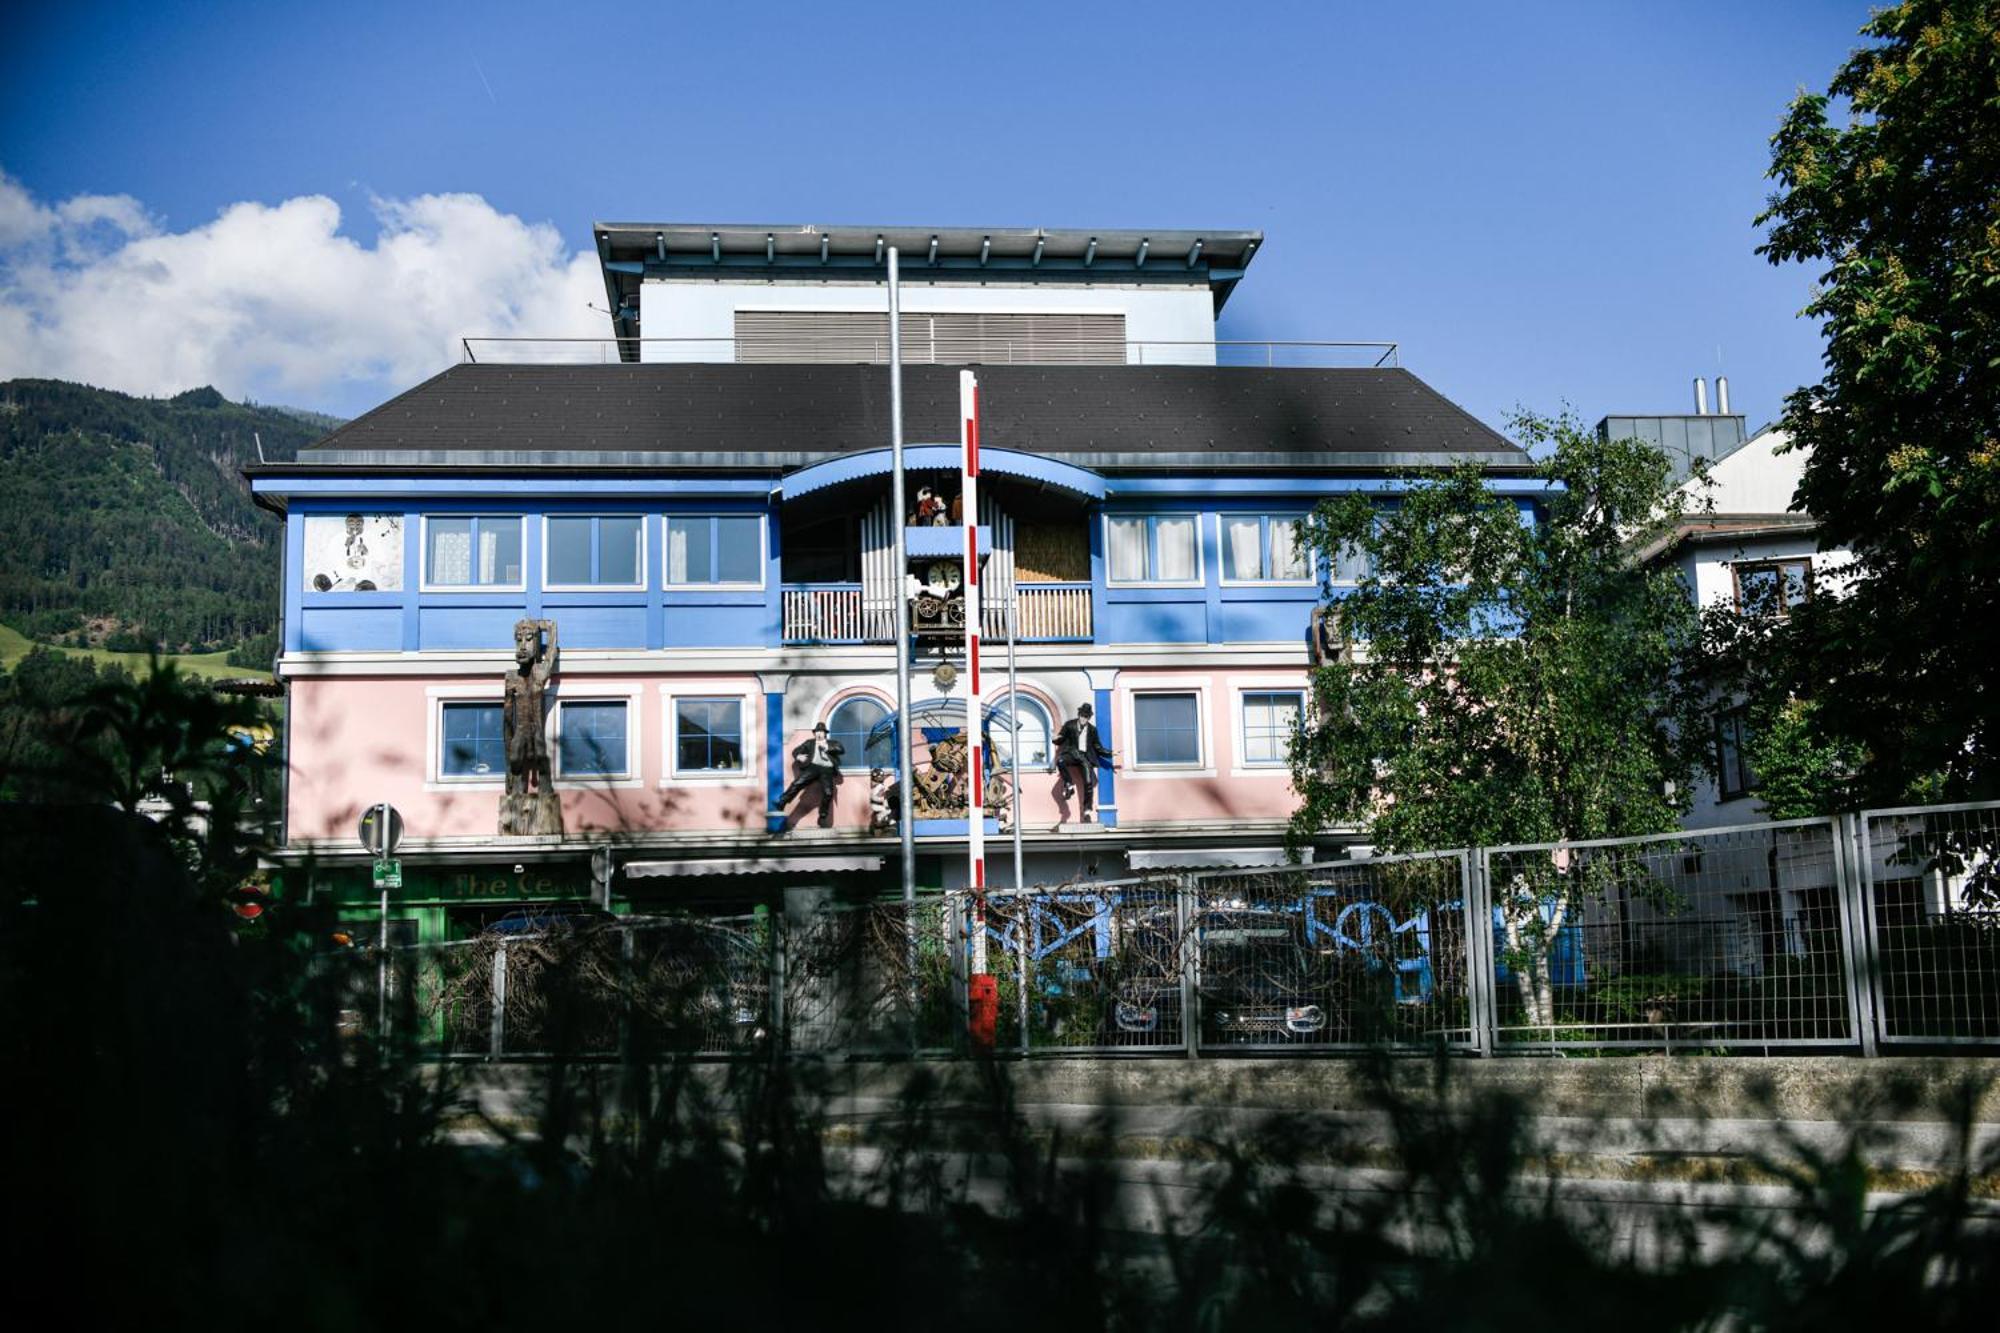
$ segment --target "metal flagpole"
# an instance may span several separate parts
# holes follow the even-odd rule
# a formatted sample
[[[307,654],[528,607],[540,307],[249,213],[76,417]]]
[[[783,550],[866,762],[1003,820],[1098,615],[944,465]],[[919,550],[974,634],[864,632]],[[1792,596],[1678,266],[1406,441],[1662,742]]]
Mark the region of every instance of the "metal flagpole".
[[[899,260],[898,248],[889,246],[887,254],[892,482],[893,575],[895,594],[892,600],[897,681],[895,736],[902,893],[906,911],[907,962],[909,987],[913,995],[916,983],[916,903],[910,715],[910,646],[905,494]]]
[[[974,930],[972,971],[975,976],[986,975],[986,875],[984,837],[984,750],[980,644],[982,611],[977,542],[977,485],[979,469],[979,415],[977,378],[969,369],[960,372],[962,471],[960,499],[964,556],[963,609],[965,624],[966,668],[963,679],[967,726],[968,886],[972,895]]]

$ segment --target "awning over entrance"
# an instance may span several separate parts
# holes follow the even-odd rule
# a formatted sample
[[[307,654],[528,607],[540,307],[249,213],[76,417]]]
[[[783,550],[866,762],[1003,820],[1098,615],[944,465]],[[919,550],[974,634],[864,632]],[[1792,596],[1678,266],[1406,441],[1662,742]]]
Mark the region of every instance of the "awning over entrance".
[[[1128,865],[1134,870],[1221,868],[1283,867],[1291,865],[1283,848],[1252,848],[1133,849],[1127,852]],[[1302,852],[1302,864],[1311,864],[1314,859],[1314,849],[1308,848]]]
[[[627,862],[620,868],[627,878],[641,878],[778,873],[838,873],[876,871],[881,868],[884,858],[879,855],[847,855],[843,856],[782,856]]]
[[[982,447],[979,454],[981,472],[1038,481],[1082,497],[1101,500],[1106,493],[1103,479],[1087,469],[1039,455],[1001,448]],[[783,478],[778,488],[787,502],[827,487],[872,476],[889,475],[891,453],[887,448],[848,454],[804,467]],[[958,445],[907,445],[904,452],[906,470],[956,470],[962,465]]]

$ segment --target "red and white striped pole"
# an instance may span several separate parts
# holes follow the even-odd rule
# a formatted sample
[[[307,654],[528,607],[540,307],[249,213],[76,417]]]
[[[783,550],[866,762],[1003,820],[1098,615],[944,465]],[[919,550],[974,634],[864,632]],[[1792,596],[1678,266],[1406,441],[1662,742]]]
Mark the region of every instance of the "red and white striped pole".
[[[967,722],[968,868],[975,926],[972,973],[979,976],[986,973],[986,872],[984,838],[984,812],[985,788],[980,642],[981,608],[977,538],[978,517],[979,429],[978,390],[975,374],[967,369],[960,374],[962,457],[961,513],[965,557],[963,591],[966,643],[966,668],[962,678]]]

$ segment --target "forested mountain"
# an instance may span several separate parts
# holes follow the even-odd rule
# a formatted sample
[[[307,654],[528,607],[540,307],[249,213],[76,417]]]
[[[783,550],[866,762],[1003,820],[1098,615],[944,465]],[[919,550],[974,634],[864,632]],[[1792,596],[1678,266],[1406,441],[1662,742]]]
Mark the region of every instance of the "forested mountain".
[[[22,379],[0,383],[0,619],[34,639],[113,648],[195,652],[238,647],[276,633],[281,549],[279,523],[254,507],[240,469],[257,458],[257,436],[269,461],[290,460],[299,448],[326,433],[328,419],[293,409],[231,403],[210,387],[163,399],[142,398],[65,382]]]

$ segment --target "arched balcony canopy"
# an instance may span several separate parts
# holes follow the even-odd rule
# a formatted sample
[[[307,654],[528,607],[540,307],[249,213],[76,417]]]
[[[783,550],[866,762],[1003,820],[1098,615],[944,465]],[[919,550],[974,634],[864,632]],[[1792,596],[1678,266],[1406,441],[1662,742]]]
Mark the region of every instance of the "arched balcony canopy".
[[[980,455],[981,472],[1028,480],[1054,487],[1082,499],[1103,499],[1106,485],[1098,473],[1042,456],[1003,448],[981,448]],[[891,451],[885,448],[850,454],[807,466],[783,478],[778,487],[784,501],[791,501],[820,490],[864,478],[890,475]],[[956,470],[960,465],[960,448],[956,445],[921,444],[904,447],[905,470]]]

